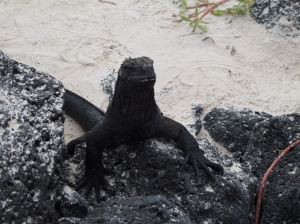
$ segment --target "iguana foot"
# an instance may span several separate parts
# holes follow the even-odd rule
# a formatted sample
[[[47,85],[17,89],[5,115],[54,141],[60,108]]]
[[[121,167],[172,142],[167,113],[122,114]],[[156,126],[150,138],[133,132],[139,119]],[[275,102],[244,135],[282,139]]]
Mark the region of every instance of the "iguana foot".
[[[91,192],[92,188],[95,187],[95,192],[97,201],[99,202],[101,201],[100,196],[100,184],[110,185],[109,184],[105,179],[104,177],[106,174],[110,174],[113,172],[107,169],[106,170],[103,166],[101,167],[87,169],[86,167],[85,175],[81,181],[75,189],[77,191],[81,190],[83,187],[87,186],[85,193],[86,198],[88,197]]]
[[[183,163],[185,166],[188,161],[192,163],[194,170],[195,170],[196,178],[195,177],[197,184],[199,181],[199,168],[203,169],[208,176],[212,179],[214,180],[215,178],[210,169],[208,168],[210,168],[216,172],[221,173],[219,174],[223,175],[224,171],[222,166],[218,164],[214,163],[209,160],[204,156],[202,151],[198,149],[197,149],[190,151],[187,153]]]

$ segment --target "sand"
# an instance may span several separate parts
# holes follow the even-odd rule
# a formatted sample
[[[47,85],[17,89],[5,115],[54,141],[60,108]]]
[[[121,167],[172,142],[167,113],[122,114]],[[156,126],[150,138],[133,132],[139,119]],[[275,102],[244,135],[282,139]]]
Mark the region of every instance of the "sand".
[[[156,0],[126,0],[122,1],[112,0],[115,4],[97,0],[31,0],[0,0],[0,49],[11,58],[52,75],[63,83],[65,87],[84,97],[96,105],[105,110],[109,102],[109,95],[103,92],[101,81],[111,73],[118,70],[121,62],[128,57],[148,56],[153,59],[157,78],[155,89],[157,103],[165,115],[185,124],[191,123],[193,118],[191,109],[193,104],[200,104],[204,106],[204,114],[216,107],[233,106],[244,107],[277,115],[296,112],[300,113],[300,46],[300,37],[282,37],[273,30],[273,32],[266,31],[264,26],[256,23],[250,16],[234,17],[230,15],[219,17],[209,15],[204,20],[210,22],[207,33],[203,33],[198,30],[194,33],[187,22],[176,23],[172,15],[179,13],[178,5],[171,0],[160,1]],[[84,132],[68,117],[65,124],[66,143]],[[204,129],[198,137],[207,136]],[[233,0],[226,5],[234,4]]]

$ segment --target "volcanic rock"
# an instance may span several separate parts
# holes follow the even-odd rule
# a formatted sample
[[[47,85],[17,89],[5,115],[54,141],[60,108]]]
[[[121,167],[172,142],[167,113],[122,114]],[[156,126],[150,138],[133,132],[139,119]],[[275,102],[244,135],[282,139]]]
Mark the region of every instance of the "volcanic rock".
[[[59,176],[58,166],[62,160],[62,153],[64,146],[63,130],[64,114],[62,110],[64,89],[61,83],[50,76],[42,72],[38,72],[33,68],[17,62],[8,58],[5,54],[0,51],[0,153],[0,211],[1,215],[0,219],[0,223],[57,223],[58,215],[55,209],[56,197],[56,186]]]
[[[166,221],[157,222],[153,221],[147,223],[203,223],[206,221],[210,223],[215,223],[221,220],[225,223],[251,223],[251,216],[253,208],[253,193],[256,185],[255,179],[243,172],[239,164],[229,157],[220,155],[219,150],[206,139],[202,139],[197,142],[201,150],[205,151],[205,156],[210,159],[223,165],[226,173],[222,176],[215,174],[216,181],[209,179],[203,170],[200,170],[200,181],[196,184],[194,171],[191,165],[182,166],[183,158],[180,151],[172,144],[167,142],[155,140],[148,140],[145,142],[133,142],[126,145],[122,145],[115,150],[108,149],[104,151],[103,163],[106,168],[113,170],[114,174],[106,176],[110,186],[102,186],[101,193],[102,202],[100,203],[101,211],[105,211],[105,217],[96,206],[97,205],[94,192],[88,200],[92,211],[82,223],[86,223],[86,220],[101,220],[105,223],[112,223],[116,222],[115,218],[124,221],[118,223],[126,223],[125,220],[130,220],[130,223],[137,223],[142,214],[150,214],[148,199],[152,201],[154,200],[157,204],[149,217],[145,215],[144,220],[161,218]],[[81,161],[77,169],[79,173],[75,175],[76,179],[80,180],[84,173],[84,160],[72,159],[73,167],[76,161]],[[83,144],[77,147],[74,158],[84,157],[85,148]],[[161,213],[163,215],[158,217],[157,213],[161,207],[161,200],[169,202]],[[137,205],[147,204],[145,210],[141,211],[137,210]],[[174,209],[180,211],[178,216],[173,216]],[[190,221],[186,222],[180,222],[180,220],[187,220],[183,217],[188,217]],[[133,207],[129,209],[126,206],[127,201]],[[79,194],[84,195],[84,188]],[[147,199],[143,196],[150,196]],[[115,208],[111,208],[113,204]],[[133,219],[136,215],[137,219]]]
[[[204,118],[204,126],[214,140],[222,145],[230,151],[233,152],[239,151],[239,152],[243,153],[247,145],[252,134],[253,129],[256,124],[272,116],[268,114],[263,112],[253,111],[249,109],[245,109],[239,110],[230,106],[229,108],[215,108],[208,113]]]
[[[259,23],[265,24],[266,28],[275,31],[277,30],[281,35],[286,36],[298,36],[300,33],[300,7],[299,0],[256,0],[253,6],[251,13],[252,18]]]
[[[265,185],[265,190],[263,195],[261,221],[263,223],[300,223],[300,168],[300,146],[296,146],[290,150],[287,154],[282,157],[269,176]],[[255,126],[252,136],[246,149],[246,152],[243,158],[243,163],[250,165],[250,170],[252,174],[256,176],[261,180],[263,176],[271,164],[279,155],[281,151],[294,142],[300,139],[300,114],[295,113],[271,118],[261,122]]]
[[[187,224],[192,223],[189,219],[180,208],[163,197],[158,195],[154,195],[152,196],[134,196],[130,198],[117,197],[105,203],[100,205],[85,221],[85,223],[101,223],[105,224],[112,223],[154,223],[181,223]]]

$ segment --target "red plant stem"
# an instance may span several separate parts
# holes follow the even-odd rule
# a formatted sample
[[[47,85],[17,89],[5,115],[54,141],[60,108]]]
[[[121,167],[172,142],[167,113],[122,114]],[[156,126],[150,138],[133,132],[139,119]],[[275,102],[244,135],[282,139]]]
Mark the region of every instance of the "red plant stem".
[[[191,9],[200,8],[206,6],[212,5],[216,3],[210,2],[212,3],[205,3],[194,6],[189,6],[185,9]]]
[[[206,6],[213,5],[217,4],[218,5],[222,4],[227,1],[229,0],[221,0],[218,2],[210,2],[204,3],[194,6],[189,6],[185,9],[189,9],[200,8]]]
[[[187,17],[192,18],[196,18],[195,20],[197,20],[197,19],[197,15],[196,17],[194,13],[191,14]],[[206,9],[199,11],[198,15],[201,13],[206,11]]]
[[[257,202],[256,209],[255,224],[259,224],[260,207],[262,199],[263,192],[265,183],[268,177],[272,170],[283,156],[292,148],[297,145],[300,144],[300,140],[297,140],[297,141],[293,143],[285,149],[283,151],[275,160],[272,164],[268,169],[263,178],[260,184],[260,188],[259,189]]]
[[[201,20],[204,16],[210,12],[212,12],[214,8],[218,7],[217,6],[222,4],[226,2],[228,0],[222,0],[220,1],[215,3],[210,7],[206,10],[204,12],[198,19],[197,17],[197,20]]]
[[[194,22],[198,20],[200,20],[210,12],[213,12],[213,9],[220,5],[224,3],[229,0],[221,0],[218,2],[204,3],[197,6],[193,6],[185,8],[187,9],[190,9],[203,7],[206,6],[210,6],[210,7],[206,9],[199,12],[198,15],[192,14],[187,17],[190,18],[194,18],[194,19],[193,23]],[[182,19],[180,20],[176,20],[172,22],[181,22],[182,20]],[[202,13],[202,12],[204,13],[200,16],[200,18],[197,17]],[[195,28],[194,29],[195,31]]]

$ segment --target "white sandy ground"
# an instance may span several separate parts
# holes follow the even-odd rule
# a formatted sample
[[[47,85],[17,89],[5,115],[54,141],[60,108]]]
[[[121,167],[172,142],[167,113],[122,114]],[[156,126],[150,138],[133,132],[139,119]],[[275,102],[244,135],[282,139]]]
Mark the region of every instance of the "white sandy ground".
[[[114,70],[118,70],[122,61],[128,57],[148,56],[153,59],[157,76],[156,91],[156,101],[165,115],[185,124],[191,123],[191,104],[202,104],[205,108],[204,115],[213,108],[233,105],[267,112],[277,116],[286,113],[300,112],[300,36],[294,38],[282,37],[277,34],[266,31],[264,26],[256,23],[249,16],[235,17],[228,15],[222,17],[208,16],[203,20],[210,22],[207,34],[197,31],[193,34],[188,22],[175,23],[173,15],[179,12],[178,6],[171,0],[111,0],[116,5],[96,0],[0,0],[0,49],[11,58],[34,67],[51,75],[58,79],[68,88],[105,110],[108,104],[108,95],[102,91],[101,80]],[[82,130],[68,117],[65,126],[66,142],[82,134]],[[167,93],[161,93],[166,88],[172,89]],[[199,137],[208,136],[203,130]],[[231,0],[226,5],[232,5],[236,0]],[[237,52],[232,55],[233,49]]]

